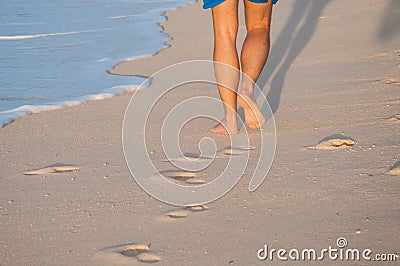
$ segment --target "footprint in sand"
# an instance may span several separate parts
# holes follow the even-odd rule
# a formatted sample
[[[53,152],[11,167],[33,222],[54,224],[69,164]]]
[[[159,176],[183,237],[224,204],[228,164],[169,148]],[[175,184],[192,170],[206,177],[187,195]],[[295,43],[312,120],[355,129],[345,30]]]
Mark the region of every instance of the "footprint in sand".
[[[397,115],[394,115],[386,119],[390,122],[399,123],[400,123],[400,114],[395,114]]]
[[[393,175],[400,175],[400,161],[399,161],[396,163],[391,167],[390,168],[388,172],[388,174]]]
[[[256,149],[256,147],[254,146],[241,145],[241,146],[232,147],[228,147],[221,150],[216,153],[215,158],[229,158],[229,156],[233,156],[240,155],[244,154],[252,150]]]
[[[225,148],[217,153],[214,157],[202,156],[188,155],[183,157],[168,159],[164,159],[163,162],[195,162],[208,161],[211,159],[222,158],[227,156],[225,155],[239,155],[244,153],[248,151],[256,149],[257,148],[253,146],[241,145],[240,146],[232,147]]]
[[[248,145],[250,146],[244,145],[239,145],[241,146],[234,147],[232,148],[236,148],[242,150],[253,150],[257,148],[254,146]]]
[[[165,170],[167,171],[162,171],[159,173],[166,177],[177,180],[182,181],[183,181],[188,184],[193,185],[197,185],[204,184],[207,182],[206,181],[202,179],[196,178],[197,173],[193,172],[183,171],[169,170]]]
[[[160,261],[160,257],[157,256],[157,255],[150,253],[142,253],[136,256],[136,257],[140,262],[149,263],[155,263]]]
[[[398,78],[391,77],[385,80],[385,84],[399,84],[400,87],[400,79]]]
[[[204,205],[198,205],[194,206],[189,206],[174,210],[166,212],[163,216],[169,220],[172,219],[179,219],[184,218],[191,214],[192,213],[196,212],[200,212],[208,209],[208,207]]]
[[[196,205],[194,206],[187,206],[186,208],[192,211],[193,212],[197,212],[207,210],[209,207],[205,205]]]
[[[340,135],[334,135],[329,137],[328,137],[321,140],[318,144],[314,146],[306,147],[306,149],[317,150],[326,150],[341,149],[350,147],[356,144],[356,141],[352,138]]]
[[[163,162],[194,162],[209,161],[211,159],[215,159],[212,157],[203,157],[189,156],[185,156],[183,157],[173,158],[163,159]]]
[[[221,151],[223,154],[230,155],[240,155],[248,152],[248,151],[256,149],[256,147],[252,146],[239,146],[235,147],[230,147],[225,149]]]
[[[197,161],[214,159],[221,158],[225,158],[229,156],[241,155],[247,153],[252,150],[256,149],[256,147],[248,145],[240,145],[242,146],[231,147],[225,148],[221,150],[213,157],[197,157],[192,155],[173,159],[164,159],[163,162],[178,162]],[[191,185],[199,185],[207,183],[206,181],[202,179],[196,178],[197,174],[196,172],[185,171],[173,170],[165,170],[158,173],[152,177],[156,177],[160,174],[166,177],[184,182]]]
[[[123,244],[125,245],[120,245],[104,248],[100,252],[96,254],[99,260],[103,261],[110,261],[110,265],[117,264],[123,264],[130,265],[136,260],[140,262],[147,263],[154,263],[158,262],[162,259],[151,251],[150,244]]]
[[[120,250],[121,254],[126,256],[131,257],[138,255],[138,254],[150,251],[150,244],[134,244],[125,247]]]
[[[207,183],[205,180],[196,178],[188,178],[190,179],[186,179],[185,182],[186,183],[192,185],[199,185]]]
[[[160,174],[169,178],[180,180],[186,181],[184,180],[192,179],[197,175],[195,172],[183,171],[169,170],[165,170],[167,171],[161,171]]]
[[[165,215],[166,217],[171,218],[177,219],[186,217],[192,212],[189,210],[182,209],[184,210],[179,210],[167,212]]]
[[[134,257],[141,262],[150,263],[154,263],[160,261],[160,257],[150,252],[150,244],[146,245],[147,244],[134,244],[136,245],[131,245],[124,248],[120,251],[121,254],[128,257]]]
[[[40,169],[34,170],[32,170],[24,172],[24,175],[42,175],[52,173],[60,173],[67,172],[78,171],[80,168],[76,166],[66,165],[59,165],[57,166],[51,166]]]

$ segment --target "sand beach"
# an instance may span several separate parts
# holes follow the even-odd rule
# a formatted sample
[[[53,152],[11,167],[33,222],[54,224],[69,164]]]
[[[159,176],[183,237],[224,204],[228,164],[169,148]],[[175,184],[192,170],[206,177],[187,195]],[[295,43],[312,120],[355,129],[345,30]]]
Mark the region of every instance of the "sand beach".
[[[134,92],[126,92],[110,98],[21,117],[0,129],[0,226],[0,265],[143,265],[149,263],[156,265],[278,265],[286,263],[277,257],[260,260],[257,252],[267,245],[269,249],[316,249],[338,248],[338,239],[347,240],[346,248],[372,250],[371,259],[377,254],[399,254],[400,234],[400,61],[399,6],[396,1],[351,0],[281,0],[273,9],[270,58],[258,82],[269,103],[276,123],[276,150],[272,166],[265,180],[257,190],[250,193],[247,186],[257,163],[259,143],[257,130],[249,130],[249,138],[255,149],[250,151],[249,163],[239,183],[223,197],[202,207],[190,208],[173,206],[159,201],[146,193],[133,179],[125,161],[121,134],[125,111]],[[170,47],[154,55],[124,61],[109,70],[109,74],[147,76],[173,64],[191,60],[211,60],[213,41],[210,10],[202,10],[202,2],[197,2],[166,13],[167,21],[161,23],[165,32],[171,36]],[[215,86],[207,84],[200,88],[190,83],[182,90],[174,91],[163,98],[162,104],[154,109],[147,125],[146,143],[151,160],[163,173],[171,173],[163,152],[160,137],[160,125],[169,109],[184,99],[196,96],[219,97]],[[211,134],[208,129],[215,124],[212,120],[200,119],[192,121],[183,128],[180,140],[183,152],[198,153],[198,142],[204,137],[211,137],[221,148],[229,146],[229,138]],[[285,262],[291,264],[356,265],[395,265],[397,262],[353,261],[330,259],[327,254],[323,261]],[[207,181],[224,169],[230,157],[224,157],[196,176]],[[245,28],[241,11],[238,44],[239,48],[245,35]],[[352,141],[338,143],[331,139]]]

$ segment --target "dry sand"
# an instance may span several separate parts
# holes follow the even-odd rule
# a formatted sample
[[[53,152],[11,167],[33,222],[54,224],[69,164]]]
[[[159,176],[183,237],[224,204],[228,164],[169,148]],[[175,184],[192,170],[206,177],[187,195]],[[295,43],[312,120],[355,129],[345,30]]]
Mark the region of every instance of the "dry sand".
[[[271,54],[268,64],[259,81],[275,114],[277,133],[277,150],[273,165],[264,183],[253,193],[248,193],[247,186],[256,162],[250,159],[250,165],[240,183],[227,195],[203,208],[177,208],[160,202],[146,194],[133,180],[126,166],[122,150],[121,129],[124,111],[132,94],[127,93],[105,100],[90,102],[77,106],[23,117],[0,129],[1,172],[0,177],[0,265],[124,265],[154,262],[158,265],[263,265],[279,264],[278,260],[261,262],[257,258],[257,250],[268,244],[270,248],[314,248],[318,250],[336,245],[338,237],[346,237],[350,248],[370,248],[376,253],[398,253],[400,238],[399,175],[400,115],[400,40],[395,1],[355,0],[351,1],[307,0],[281,0],[274,10]],[[173,63],[194,59],[211,59],[212,47],[210,12],[201,10],[201,2],[167,12],[168,21],[163,24],[167,33],[172,35],[171,47],[154,56],[121,63],[110,72],[117,74],[132,75],[149,75]],[[152,158],[159,168],[167,171],[159,142],[159,125],[167,108],[183,98],[198,95],[217,97],[216,89],[211,85],[200,90],[193,86],[183,92],[166,96],[165,105],[156,110],[149,126],[148,146],[153,149]],[[196,152],[198,140],[207,135],[213,121],[194,121],[183,130],[182,147],[186,152]],[[221,160],[198,177],[206,179],[222,169],[226,162]],[[38,175],[23,175],[25,171],[49,167]],[[215,136],[216,141],[222,148],[228,144],[225,137]],[[244,25],[241,17],[239,44],[243,39]],[[347,263],[325,259],[324,265]],[[333,138],[355,140],[351,142],[328,141]],[[257,147],[257,132],[251,132],[251,137]],[[64,165],[80,167],[77,171],[63,172],[72,169]],[[348,265],[366,265],[365,260]]]

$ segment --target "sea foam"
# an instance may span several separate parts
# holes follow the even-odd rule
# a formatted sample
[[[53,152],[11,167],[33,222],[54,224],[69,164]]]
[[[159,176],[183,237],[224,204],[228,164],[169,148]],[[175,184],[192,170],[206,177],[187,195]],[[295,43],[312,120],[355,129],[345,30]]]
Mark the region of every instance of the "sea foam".
[[[98,29],[94,30],[79,31],[69,32],[54,33],[42,34],[37,34],[25,35],[5,36],[0,36],[0,41],[7,41],[20,40],[36,38],[47,37],[57,36],[68,35],[79,34],[86,33],[103,31],[108,30],[113,30],[111,29]]]
[[[35,113],[60,109],[64,107],[76,106],[85,102],[92,101],[107,99],[124,92],[133,91],[139,88],[144,88],[144,85],[128,85],[124,86],[118,86],[111,88],[107,92],[83,96],[74,100],[70,101],[53,103],[49,104],[39,105],[25,105],[9,110],[0,112],[0,128],[10,123],[19,117],[24,116]]]

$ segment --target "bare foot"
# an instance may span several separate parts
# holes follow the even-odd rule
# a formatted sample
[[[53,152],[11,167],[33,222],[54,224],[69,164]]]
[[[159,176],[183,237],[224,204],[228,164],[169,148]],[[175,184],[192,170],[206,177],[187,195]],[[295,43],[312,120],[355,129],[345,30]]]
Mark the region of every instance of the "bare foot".
[[[218,124],[214,127],[210,129],[211,132],[219,134],[228,135],[234,135],[238,133],[238,130],[237,125],[230,125],[230,127],[227,126],[225,121],[222,121],[222,122]]]
[[[248,126],[253,129],[261,128],[265,121],[264,117],[261,112],[255,100],[251,97],[245,94],[238,94],[238,104],[242,107],[244,108],[245,118],[245,120]]]

